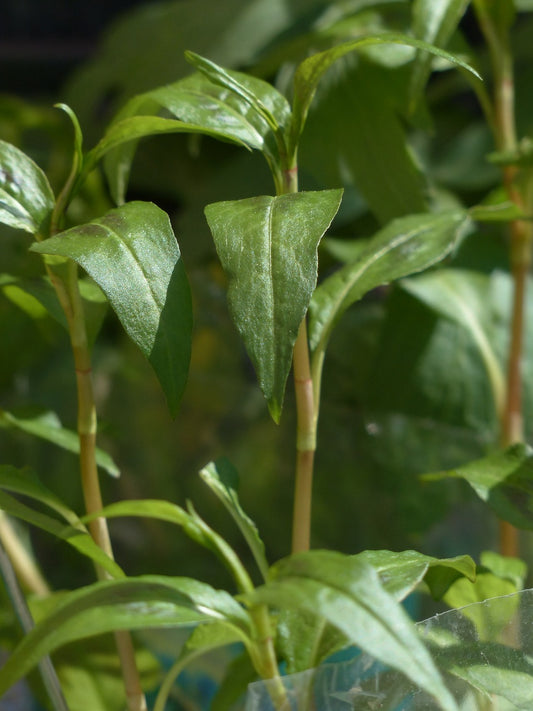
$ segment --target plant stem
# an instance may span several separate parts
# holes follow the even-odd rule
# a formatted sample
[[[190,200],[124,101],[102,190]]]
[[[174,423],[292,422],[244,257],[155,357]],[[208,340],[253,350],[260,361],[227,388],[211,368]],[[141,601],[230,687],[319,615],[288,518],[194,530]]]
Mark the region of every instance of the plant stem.
[[[256,670],[262,679],[272,684],[267,689],[277,711],[284,711],[290,707],[285,688],[281,679],[273,640],[272,627],[268,611],[266,605],[259,605],[249,610],[254,625],[256,638],[253,644],[248,650],[252,661]]]
[[[314,406],[313,387],[310,369],[306,322],[305,318],[300,327],[294,349],[293,362],[297,415],[297,438],[296,447],[297,451],[293,522],[292,553],[309,550],[310,544],[313,471],[316,442],[315,410]]]
[[[527,279],[531,260],[531,245],[532,237],[531,226],[523,220],[513,220],[510,225],[510,258],[514,292],[513,297],[507,371],[506,395],[500,426],[500,443],[504,447],[524,440],[522,395],[523,383],[522,367]],[[486,39],[491,59],[494,79],[494,138],[499,151],[512,153],[517,150],[513,64],[507,28],[497,27],[483,0],[475,0],[475,6],[480,26]],[[517,184],[518,169],[516,165],[506,165],[503,170],[503,183],[510,198],[522,211],[527,212],[527,197]],[[500,549],[503,555],[517,556],[519,552],[518,532],[509,522],[501,521],[500,526]]]
[[[102,509],[103,505],[96,461],[96,444],[97,422],[92,379],[92,369],[83,306],[78,284],[77,265],[70,259],[66,266],[66,276],[62,278],[50,267],[49,273],[67,318],[76,375],[78,407],[77,427],[80,445],[80,473],[86,512],[91,514]],[[114,636],[120,661],[129,711],[146,711],[147,707],[140,683],[131,636],[128,631],[117,631]],[[89,523],[89,530],[95,542],[109,557],[114,558],[106,519],[100,516]],[[97,576],[100,580],[109,578],[109,574],[96,565]]]
[[[310,544],[313,472],[316,441],[317,408],[314,401],[314,391],[311,371],[306,318],[304,317],[299,329],[293,352],[293,373],[295,392],[297,417],[296,462],[293,519],[292,544],[292,553],[309,550]],[[292,165],[282,172],[283,181],[277,192],[286,194],[298,192],[298,176],[295,155]]]
[[[0,510],[0,540],[3,547],[10,560],[21,586],[28,591],[39,596],[45,596],[49,594],[50,590],[48,585],[37,565],[21,542],[5,512]]]

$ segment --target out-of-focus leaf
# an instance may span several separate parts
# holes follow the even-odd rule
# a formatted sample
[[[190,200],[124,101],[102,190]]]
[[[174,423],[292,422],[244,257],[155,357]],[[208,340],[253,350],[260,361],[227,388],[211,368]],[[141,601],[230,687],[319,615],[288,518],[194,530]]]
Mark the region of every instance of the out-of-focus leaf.
[[[317,667],[335,652],[349,645],[346,635],[325,619],[319,619],[316,614],[307,610],[283,609],[279,614],[277,626],[276,648],[281,659],[285,662],[288,674],[297,673],[305,669],[311,669]]]
[[[524,219],[525,216],[522,210],[512,201],[503,201],[498,203],[485,203],[471,207],[469,211],[471,218],[481,222],[504,221],[510,221],[520,219]]]
[[[32,318],[38,319],[47,314],[53,318],[64,328],[68,330],[66,317],[55,292],[48,278],[44,277],[38,280],[31,280],[19,279],[6,274],[0,278],[0,286],[6,297]],[[83,301],[88,340],[90,344],[94,342],[103,322],[107,309],[107,299],[101,290],[91,279],[79,279],[80,294]]]
[[[423,475],[423,478],[428,481],[453,477],[465,479],[479,496],[483,500],[494,510],[499,517],[510,522],[518,528],[533,529],[533,450],[526,444],[515,444],[506,449],[448,471]]]
[[[84,268],[104,292],[128,334],[148,359],[155,371],[165,394],[171,414],[176,414],[186,381],[190,356],[192,322],[190,293],[178,246],[167,215],[152,203],[132,202],[111,211],[102,217],[88,224],[73,228],[33,246],[34,251],[71,258]]]
[[[0,425],[15,428],[45,440],[71,452],[79,454],[79,438],[77,433],[63,427],[57,415],[50,411],[29,411],[23,412],[0,410]],[[117,466],[109,454],[98,448],[96,452],[96,463],[108,472],[111,476],[118,477],[120,473]]]
[[[231,313],[257,372],[259,383],[267,400],[271,414],[275,421],[279,421],[287,377],[290,370],[293,350],[299,327],[306,313],[317,279],[317,251],[318,243],[337,212],[342,193],[339,189],[327,191],[293,193],[274,197],[264,196],[243,200],[218,203],[207,206],[205,212],[223,268],[229,279],[228,297]]]
[[[257,679],[257,674],[247,653],[243,653],[232,661],[229,666],[226,674],[219,686],[211,704],[211,711],[227,711],[227,709],[232,708],[244,694],[249,684]]]
[[[446,559],[440,559],[425,555],[415,551],[394,552],[385,550],[371,550],[363,552],[354,557],[370,565],[378,572],[381,583],[387,592],[400,602],[411,593],[422,580],[426,582],[433,596],[438,600],[456,579],[466,577],[470,582],[476,579],[476,567],[474,561],[467,555]]]
[[[398,219],[376,234],[360,257],[354,262],[344,266],[325,280],[315,291],[310,305],[310,343],[315,353],[322,357],[334,326],[346,309],[373,288],[427,268],[444,258],[455,246],[460,236],[468,225],[468,217],[464,212],[455,211],[450,213],[415,215]]]
[[[41,482],[33,471],[27,468],[21,469],[7,465],[0,466],[0,488],[28,497],[47,506],[64,518],[72,526],[81,528],[78,516],[72,511],[52,492]]]
[[[70,711],[89,709],[93,711],[109,711],[114,705],[122,703],[126,706],[125,690],[121,672],[120,660],[117,654],[115,642],[111,634],[88,640],[86,639],[77,644],[70,644],[65,648],[54,652],[55,665]],[[159,683],[161,675],[161,664],[152,653],[136,644],[135,659],[142,688],[147,691],[152,689]]]
[[[245,598],[248,603],[264,603],[276,609],[300,609],[325,619],[344,634],[348,642],[355,644],[381,661],[399,670],[435,698],[443,709],[456,709],[456,705],[444,684],[429,654],[404,610],[383,588],[374,569],[361,561],[334,552],[324,551],[312,551],[282,560],[272,568],[270,581]]]
[[[416,37],[427,42],[440,46],[445,46],[448,40],[457,27],[469,3],[469,0],[416,0],[413,4],[413,30]],[[410,92],[412,101],[416,101],[423,90],[431,71],[432,55],[418,49],[412,73]]]
[[[473,339],[480,353],[492,390],[496,413],[501,413],[503,407],[504,387],[504,374],[488,330],[491,324],[487,322],[487,303],[484,297],[484,291],[490,288],[490,282],[486,275],[443,268],[434,274],[422,275],[402,281],[402,287],[445,317],[456,322],[466,329]]]
[[[22,151],[5,141],[0,141],[0,222],[32,234],[45,233],[52,212],[55,204],[55,198],[47,178],[43,171]]]
[[[481,79],[478,73],[461,59],[427,43],[405,35],[393,33],[386,33],[363,37],[335,46],[328,50],[313,55],[302,62],[297,69],[294,80],[294,95],[290,150],[294,150],[297,145],[306,120],[307,114],[318,84],[322,76],[336,60],[352,52],[368,46],[384,44],[397,44],[411,46],[440,57],[472,73],[477,79]]]
[[[159,85],[173,82],[189,73],[190,68],[184,57],[184,49],[189,49],[227,67],[251,67],[260,52],[291,25],[322,7],[322,0],[294,0],[275,3],[270,0],[227,0],[222,4],[217,0],[195,0],[195,2],[160,2],[134,8],[108,30],[93,59],[72,76],[66,91],[66,100],[76,109],[86,134],[102,119],[102,104],[114,111],[124,104],[131,97]]]
[[[5,510],[8,514],[20,519],[66,542],[106,571],[112,576],[117,578],[124,575],[120,567],[97,546],[87,531],[81,527],[65,526],[56,519],[30,508],[2,490],[0,494],[0,507]]]
[[[319,185],[352,184],[361,194],[372,212],[383,226],[395,218],[410,214],[422,213],[427,210],[427,181],[409,146],[408,133],[400,114],[405,102],[402,89],[406,82],[402,74],[359,59],[354,67],[344,59],[336,69],[334,77],[320,86],[320,94],[309,115],[301,141],[299,159],[303,176],[310,172]]]
[[[205,134],[231,142],[242,144],[241,140],[235,137],[229,132],[188,124],[181,121],[155,116],[133,116],[111,124],[108,130],[102,139],[90,152],[86,154],[83,169],[85,174],[89,173],[102,158],[109,152],[125,143],[136,142],[143,137],[172,133]]]
[[[179,626],[211,620],[225,620],[244,636],[248,634],[248,615],[227,592],[216,590],[206,584],[187,578],[173,578],[161,576],[142,576],[144,577],[99,582],[65,595],[56,609],[39,623],[21,642],[0,671],[0,695],[4,693],[10,686],[32,669],[41,657],[70,642],[115,630]]]
[[[486,699],[491,705],[496,704],[505,708],[529,711],[533,698],[533,667],[530,657],[526,651],[502,644],[479,640],[475,634],[468,634],[465,639],[453,640],[453,634],[446,628],[447,640],[445,636],[434,650],[434,656],[440,669],[468,683],[463,691],[473,688],[482,693],[476,696],[482,705]],[[478,606],[494,604],[495,608],[502,603],[501,599],[487,601]],[[472,700],[472,694],[467,694],[466,698],[470,697],[474,706],[469,703],[468,707],[475,708],[479,705]],[[501,699],[507,700],[511,704],[501,703]],[[458,612],[452,612],[447,614],[457,616]],[[429,633],[439,631],[438,626]]]
[[[201,477],[224,505],[233,518],[245,539],[264,578],[268,576],[268,565],[265,555],[265,547],[255,524],[241,507],[238,497],[238,472],[227,459],[220,459],[207,465],[199,472]]]
[[[527,569],[525,563],[519,559],[504,557],[492,552],[482,552],[476,581],[469,581],[465,578],[456,580],[446,593],[444,597],[445,602],[452,607],[461,608],[459,612],[474,623],[478,637],[483,641],[497,641],[502,630],[509,624],[519,607],[519,597],[513,594],[522,589]],[[499,597],[505,598],[494,604],[484,602]]]

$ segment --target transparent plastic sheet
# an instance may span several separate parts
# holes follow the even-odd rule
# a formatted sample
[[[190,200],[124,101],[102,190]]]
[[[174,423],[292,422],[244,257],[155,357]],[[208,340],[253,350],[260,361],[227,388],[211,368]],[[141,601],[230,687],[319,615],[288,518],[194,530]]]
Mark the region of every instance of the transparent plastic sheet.
[[[434,616],[417,625],[461,711],[533,711],[533,588],[511,595],[494,598]],[[436,711],[440,708],[437,701],[412,683],[400,673],[385,667],[366,654],[360,654],[349,661],[322,665],[318,668],[283,678],[288,700],[282,711]],[[269,691],[269,682],[257,682],[249,686],[245,711],[281,711],[273,705]]]

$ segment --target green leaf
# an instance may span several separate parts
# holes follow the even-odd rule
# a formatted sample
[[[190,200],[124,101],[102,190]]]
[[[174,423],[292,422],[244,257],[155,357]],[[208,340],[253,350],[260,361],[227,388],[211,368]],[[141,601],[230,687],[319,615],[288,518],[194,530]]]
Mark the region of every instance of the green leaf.
[[[361,563],[369,565],[378,573],[380,582],[386,592],[399,602],[409,595],[422,581],[426,582],[435,598],[440,598],[453,582],[465,575],[471,580],[475,580],[476,568],[474,561],[467,555],[442,560],[413,551],[395,552],[384,550],[371,550],[345,558],[345,567],[347,575],[352,574],[356,577]],[[314,668],[324,661],[333,653],[347,645],[347,638],[324,619],[317,619],[316,614],[299,610],[282,610],[279,618],[277,645],[288,666],[288,673],[295,673],[303,669]]]
[[[171,413],[175,415],[186,382],[190,355],[192,322],[190,293],[179,250],[167,215],[152,203],[132,202],[111,211],[88,224],[72,228],[32,247],[34,251],[71,258],[84,268],[104,292],[128,334],[151,363],[164,391]]]
[[[448,471],[423,475],[423,479],[428,481],[454,477],[466,480],[482,500],[486,502],[500,518],[508,521],[518,528],[533,529],[533,449],[524,444],[516,444],[506,449]]]
[[[447,559],[439,559],[414,551],[395,552],[384,550],[372,550],[363,552],[353,557],[372,566],[377,572],[384,589],[398,601],[402,600],[416,588],[418,584],[424,580],[428,585],[433,596],[438,600],[455,580],[465,577],[471,581],[475,580],[476,574],[476,567],[474,562],[469,556],[465,555]]]
[[[29,316],[34,319],[42,318],[45,314],[49,315],[68,332],[68,325],[66,317],[48,277],[43,277],[36,280],[20,279],[7,275],[2,275],[0,286],[6,297]],[[100,329],[107,311],[108,302],[100,288],[91,279],[80,279],[78,283],[83,304],[89,344],[93,344]]]
[[[125,688],[121,672],[120,660],[117,654],[115,641],[111,635],[106,635],[69,645],[54,653],[54,659],[60,682],[71,711],[86,709],[93,711],[110,711],[113,707],[126,708]],[[140,648],[136,639],[135,661],[139,673],[141,687],[146,690],[153,689],[161,680],[161,663],[149,650]]]
[[[477,5],[477,9],[480,16],[485,15],[489,20],[493,30],[504,40],[507,36],[508,31],[515,20],[516,10],[521,8],[519,0],[478,0]]]
[[[47,178],[43,171],[23,152],[5,141],[0,141],[0,222],[15,228],[23,230],[32,234],[46,233],[47,226],[55,204],[55,198]]]
[[[64,541],[105,570],[113,577],[120,577],[124,575],[120,567],[99,548],[85,529],[71,526],[66,526],[55,519],[38,511],[33,510],[5,492],[0,490],[0,508],[10,515],[20,519]]]
[[[377,233],[361,256],[352,263],[344,266],[325,280],[316,290],[311,301],[309,336],[311,345],[318,357],[322,357],[334,326],[347,308],[373,288],[427,268],[441,260],[452,250],[469,224],[467,215],[459,210],[447,213],[415,215],[399,218]]]
[[[82,521],[87,522],[103,516],[108,519],[127,516],[152,518],[181,526],[191,538],[201,545],[211,549],[210,542],[205,536],[202,530],[197,524],[193,516],[182,508],[170,501],[146,499],[142,500],[124,500],[108,505],[99,511],[84,517]]]
[[[494,203],[490,202],[484,203],[474,206],[469,209],[469,213],[473,220],[484,222],[502,221],[506,222],[525,218],[524,212],[512,201],[507,200]]]
[[[235,552],[227,542],[207,525],[198,515],[189,501],[187,511],[169,501],[159,500],[124,500],[108,506],[95,513],[85,516],[82,520],[87,522],[99,517],[113,518],[125,516],[148,517],[167,522],[180,526],[190,538],[214,553],[223,563],[233,576],[240,588],[246,590],[251,586],[251,582],[238,557]]]
[[[256,112],[268,125],[275,134],[279,129],[287,127],[290,116],[290,107],[285,97],[270,84],[252,76],[223,68],[211,61],[188,50],[185,54],[187,60],[214,83],[226,88],[238,96]]]
[[[472,642],[465,641],[442,648],[436,652],[441,667],[454,676],[465,681],[471,686],[480,691],[491,705],[499,704],[497,699],[502,698],[510,702],[511,706],[502,706],[502,708],[529,710],[533,702],[533,667],[530,656],[524,651],[499,644],[476,641]],[[495,601],[486,601],[490,604]]]
[[[317,279],[317,246],[339,208],[342,190],[292,193],[275,197],[264,196],[243,200],[217,203],[207,206],[205,212],[223,268],[229,280],[228,299],[231,312],[254,366],[273,419],[279,421],[287,377],[291,366],[292,354],[299,327],[306,313]]]
[[[79,438],[77,433],[63,427],[57,415],[50,411],[6,411],[0,409],[0,425],[15,428],[54,444],[75,454],[79,454]],[[96,452],[96,460],[98,465],[108,472],[111,476],[118,477],[120,473],[118,468],[109,454],[98,448]]]
[[[413,7],[413,30],[416,37],[427,42],[443,47],[457,27],[469,3],[469,0],[415,0]],[[426,52],[418,50],[416,56],[411,78],[410,94],[412,101],[416,101],[422,92],[431,72],[432,56]]]
[[[151,116],[165,110],[180,120],[176,125],[189,126],[191,132],[205,134],[263,152],[269,162],[276,163],[278,154],[271,129],[262,116],[243,97],[226,87],[214,83],[200,73],[196,73],[179,81],[137,96],[130,100],[118,114],[108,132],[116,131],[115,126],[122,126],[130,131],[132,125],[125,123],[136,119],[139,123],[139,128],[167,120]],[[105,168],[114,199],[123,203],[130,169],[137,143],[131,139],[106,155]],[[241,73],[221,69],[249,94],[261,97],[262,103],[285,122],[289,108],[285,98],[264,81]]]
[[[178,658],[167,673],[158,693],[157,699],[153,711],[162,711],[166,706],[166,702],[176,679],[192,660],[215,649],[238,642],[247,641],[247,636],[240,630],[224,621],[213,620],[195,627],[185,644]]]
[[[371,566],[338,553],[326,551],[313,551],[308,553],[295,555],[281,561],[273,567],[270,582],[244,598],[249,604],[264,603],[278,610],[289,609],[301,609],[324,618],[343,633],[350,643],[357,645],[380,661],[399,670],[435,698],[443,709],[457,709],[453,699],[444,684],[428,652],[404,610],[381,586],[376,572]]]
[[[225,675],[219,685],[210,707],[210,711],[227,711],[227,709],[234,708],[236,703],[243,697],[249,684],[257,680],[257,673],[254,668],[248,653],[244,653],[235,658],[229,665]]]
[[[363,36],[306,58],[299,66],[294,77],[294,93],[290,148],[291,151],[295,149],[303,129],[310,106],[320,79],[336,60],[352,52],[368,46],[383,44],[397,44],[411,46],[438,56],[470,72],[478,79],[482,79],[476,71],[460,59],[423,41],[405,35],[392,33]]]
[[[238,473],[229,460],[222,458],[208,464],[200,471],[200,475],[204,481],[224,505],[235,521],[246,541],[251,551],[265,581],[268,574],[268,565],[265,555],[265,547],[255,524],[242,509],[238,497],[238,484],[239,480]]]
[[[446,318],[463,326],[474,340],[484,365],[491,386],[496,414],[502,413],[505,388],[503,370],[496,353],[487,324],[487,290],[491,287],[486,275],[460,270],[442,269],[437,272],[402,281],[401,287]]]
[[[361,194],[372,212],[383,226],[396,217],[425,212],[428,207],[428,194],[427,179],[409,144],[408,131],[401,116],[404,102],[404,73],[392,71],[360,58],[354,67],[344,58],[329,81],[324,80],[320,88],[320,98],[310,113],[300,145],[299,162],[303,173],[311,172],[318,184],[354,186]]]
[[[505,629],[513,618],[519,607],[519,597],[515,593],[522,589],[526,572],[526,564],[518,559],[505,557],[491,552],[483,552],[481,556],[481,565],[478,569],[476,580],[472,582],[464,578],[456,580],[446,593],[443,600],[453,608],[460,608],[459,613],[473,622],[479,639],[483,641],[497,641],[501,632]],[[503,597],[503,599],[496,601],[490,599]]]
[[[91,171],[100,160],[110,151],[125,143],[136,141],[141,138],[154,135],[174,133],[201,133],[242,145],[242,141],[233,135],[222,130],[217,130],[185,123],[181,121],[155,116],[133,116],[118,121],[111,124],[101,141],[86,155],[83,169],[85,174]]]
[[[480,560],[482,566],[490,571],[501,579],[508,580],[514,584],[516,591],[521,591],[524,587],[527,576],[527,565],[523,560],[501,555],[493,551],[485,551],[481,553]]]
[[[333,654],[347,646],[349,642],[344,634],[325,619],[321,619],[314,613],[304,610],[283,609],[278,614],[278,620],[276,632],[276,648],[280,657],[286,664],[287,674],[294,674],[304,670],[316,668]]]
[[[28,497],[38,502],[47,506],[60,515],[66,522],[83,531],[85,530],[82,525],[78,516],[72,511],[52,492],[43,484],[32,470],[27,468],[21,469],[16,468],[9,465],[0,465],[0,488],[18,494]]]
[[[0,696],[14,683],[32,669],[41,657],[70,642],[115,630],[170,627],[212,620],[224,620],[246,634],[248,630],[248,616],[226,591],[218,591],[203,583],[186,578],[172,578],[160,576],[143,576],[138,578],[99,582],[65,595],[62,601],[55,610],[38,624],[20,643],[0,671]]]
[[[74,111],[67,105],[59,102],[55,107],[65,112],[68,116],[72,124],[74,131],[74,151],[71,172],[68,181],[72,188],[72,184],[82,170],[83,162],[83,136],[80,124]]]

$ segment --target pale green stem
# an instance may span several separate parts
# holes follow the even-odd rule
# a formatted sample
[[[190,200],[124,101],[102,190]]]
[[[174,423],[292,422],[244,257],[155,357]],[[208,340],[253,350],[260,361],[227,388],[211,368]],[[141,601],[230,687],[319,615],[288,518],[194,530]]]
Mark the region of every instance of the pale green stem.
[[[50,589],[40,570],[31,556],[24,546],[13,528],[12,524],[4,511],[0,511],[0,540],[11,562],[20,583],[25,590],[40,596],[45,596],[50,593]]]
[[[531,226],[523,221],[515,220],[510,225],[511,266],[514,286],[512,317],[507,369],[506,395],[501,422],[501,445],[505,446],[524,440],[522,395],[523,385],[522,363],[525,322],[526,287],[531,257],[531,247],[532,237]],[[498,150],[513,153],[517,148],[513,65],[508,33],[501,32],[494,24],[484,0],[475,0],[474,4],[480,25],[486,39],[491,58],[494,80],[494,128],[495,140]],[[504,185],[510,197],[518,207],[527,212],[524,195],[516,184],[517,168],[513,165],[506,165],[503,172]],[[518,556],[518,531],[507,522],[500,522],[500,548],[503,555]]]
[[[279,671],[272,632],[272,627],[267,607],[262,604],[248,610],[254,624],[255,637],[248,649],[254,667],[262,679],[271,682],[268,690],[276,710],[283,711],[290,709],[290,705],[286,693]]]
[[[293,371],[297,416],[296,461],[292,541],[292,553],[309,550],[310,544],[314,456],[316,448],[316,426],[319,406],[315,403],[313,381],[311,375],[309,350],[306,318],[304,318],[300,326],[293,352]],[[283,173],[283,185],[277,190],[283,194],[298,192],[298,177],[296,163]]]
[[[58,277],[50,267],[48,271],[66,315],[74,360],[77,387],[78,405],[77,427],[80,446],[80,473],[86,512],[91,514],[102,509],[103,505],[96,462],[96,444],[97,422],[92,380],[92,369],[83,308],[78,285],[77,265],[69,259],[66,279]],[[146,711],[147,707],[140,683],[131,636],[128,631],[118,631],[114,634],[119,656],[127,701],[129,711]],[[89,523],[89,529],[95,542],[109,557],[114,558],[106,519],[100,516]],[[99,579],[105,579],[110,576],[97,565],[96,570]]]

